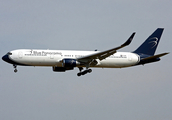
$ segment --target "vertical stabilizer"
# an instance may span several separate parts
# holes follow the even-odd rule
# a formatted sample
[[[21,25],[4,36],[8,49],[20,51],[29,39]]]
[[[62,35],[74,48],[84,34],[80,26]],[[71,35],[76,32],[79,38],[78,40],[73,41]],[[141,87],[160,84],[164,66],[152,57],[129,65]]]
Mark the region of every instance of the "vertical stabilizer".
[[[134,51],[134,53],[138,53],[150,55],[154,55],[155,52],[160,40],[161,36],[163,32],[164,28],[159,28],[153,33],[151,33],[153,34],[149,36],[141,46]]]

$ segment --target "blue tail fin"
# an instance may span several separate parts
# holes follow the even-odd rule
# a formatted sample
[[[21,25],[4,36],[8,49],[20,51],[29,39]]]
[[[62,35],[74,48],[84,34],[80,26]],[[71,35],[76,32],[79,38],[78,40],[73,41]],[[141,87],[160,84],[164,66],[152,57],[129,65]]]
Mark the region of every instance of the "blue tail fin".
[[[149,36],[141,46],[134,51],[134,53],[138,53],[150,55],[154,55],[155,52],[160,40],[162,34],[164,29],[163,28],[159,28],[153,33],[151,33],[153,34]]]

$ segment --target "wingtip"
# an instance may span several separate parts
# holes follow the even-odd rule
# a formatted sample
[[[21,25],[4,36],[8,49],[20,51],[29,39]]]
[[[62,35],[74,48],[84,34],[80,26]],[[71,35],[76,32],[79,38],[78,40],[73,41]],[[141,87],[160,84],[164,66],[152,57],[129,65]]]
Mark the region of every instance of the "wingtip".
[[[129,37],[132,38],[135,36],[136,32],[133,32],[131,36]]]
[[[134,33],[129,37],[132,38],[135,36],[136,32],[132,32]]]
[[[120,46],[126,46],[130,44],[133,39],[136,32],[133,32],[132,34],[125,43]]]

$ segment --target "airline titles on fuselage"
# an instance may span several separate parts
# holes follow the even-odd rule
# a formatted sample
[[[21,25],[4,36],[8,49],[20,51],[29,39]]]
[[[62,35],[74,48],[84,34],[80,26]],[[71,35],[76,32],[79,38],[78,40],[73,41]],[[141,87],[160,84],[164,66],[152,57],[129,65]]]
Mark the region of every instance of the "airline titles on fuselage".
[[[29,54],[25,54],[25,56],[41,56],[54,55],[62,55],[62,53],[60,52],[52,52],[38,51],[33,51],[31,50]]]

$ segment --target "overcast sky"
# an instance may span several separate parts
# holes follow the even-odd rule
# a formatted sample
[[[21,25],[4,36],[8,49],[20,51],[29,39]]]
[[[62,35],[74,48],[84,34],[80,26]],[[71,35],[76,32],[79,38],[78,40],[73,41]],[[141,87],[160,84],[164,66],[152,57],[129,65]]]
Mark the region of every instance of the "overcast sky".
[[[3,120],[115,120],[167,120],[172,119],[172,67],[172,56],[170,54],[163,57],[160,62],[150,64],[143,66],[138,66],[129,68],[117,69],[93,69],[93,72],[84,76],[77,77],[78,69],[72,71],[68,71],[64,73],[57,73],[53,72],[51,67],[28,67],[18,66],[18,73],[14,73],[12,65],[0,60],[0,119]],[[37,48],[42,49],[93,50],[97,49],[101,51],[118,46],[125,42],[132,33],[136,32],[134,39],[130,45],[124,48],[118,51],[133,51],[155,30],[159,27],[165,28],[159,45],[155,54],[166,52],[171,52],[172,38],[172,0],[144,0],[140,1],[136,0],[53,0],[49,1],[45,0],[1,0],[0,5],[0,57],[12,50],[24,48],[33,49]]]

